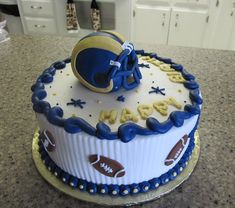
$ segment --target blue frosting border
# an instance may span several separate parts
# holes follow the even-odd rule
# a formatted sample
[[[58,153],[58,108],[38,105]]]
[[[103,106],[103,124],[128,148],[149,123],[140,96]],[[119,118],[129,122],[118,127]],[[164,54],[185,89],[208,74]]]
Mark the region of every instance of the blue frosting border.
[[[81,191],[85,191],[91,194],[97,194],[106,195],[119,196],[134,195],[139,193],[143,193],[147,192],[151,190],[156,190],[159,186],[164,185],[170,181],[174,180],[183,170],[186,167],[195,146],[195,140],[194,135],[197,127],[197,123],[194,128],[189,135],[190,140],[187,148],[185,152],[177,164],[171,169],[167,172],[163,174],[159,177],[154,178],[150,180],[141,182],[142,183],[136,183],[124,185],[119,185],[113,184],[109,185],[105,184],[96,184],[76,177],[66,172],[56,165],[45,150],[43,145],[41,141],[38,142],[40,155],[43,162],[46,166],[49,171],[50,171],[59,179],[64,183],[69,185],[73,188]]]
[[[67,119],[63,118],[63,110],[59,107],[51,107],[49,103],[43,100],[47,95],[44,84],[47,84],[53,82],[53,77],[56,73],[57,70],[65,70],[66,64],[71,62],[70,57],[62,61],[58,61],[52,64],[49,68],[45,69],[43,73],[38,77],[36,83],[31,87],[32,93],[33,91],[32,98],[33,108],[35,112],[44,114],[49,122],[55,125],[60,127],[64,127],[65,131],[72,134],[77,133],[83,131],[87,133],[100,139],[105,139],[110,140],[119,139],[123,142],[128,142],[135,138],[136,135],[146,135],[161,134],[165,133],[170,130],[173,126],[178,127],[182,126],[185,120],[190,118],[195,115],[200,115],[200,106],[203,102],[200,94],[199,86],[195,80],[195,77],[191,74],[189,74],[183,66],[175,63],[169,58],[163,58],[154,53],[145,53],[144,50],[137,50],[136,53],[145,56],[149,56],[156,59],[168,64],[177,71],[180,72],[186,81],[184,85],[190,92],[190,97],[192,105],[186,104],[183,111],[175,111],[171,113],[166,121],[161,123],[156,118],[150,117],[146,120],[146,124],[147,128],[138,125],[130,122],[123,124],[119,126],[118,131],[114,132],[111,131],[110,127],[103,122],[99,122],[95,128],[83,119],[78,117],[69,118]]]

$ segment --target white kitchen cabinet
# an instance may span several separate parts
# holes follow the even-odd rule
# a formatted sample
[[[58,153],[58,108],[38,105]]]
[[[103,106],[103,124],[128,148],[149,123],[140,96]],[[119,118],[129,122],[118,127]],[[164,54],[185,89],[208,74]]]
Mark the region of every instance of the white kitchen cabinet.
[[[168,32],[170,17],[170,7],[166,5],[159,5],[157,1],[153,4],[148,4],[148,1],[144,1],[143,4],[136,4],[135,8],[134,25],[134,29],[133,38],[135,42],[151,43],[152,44],[156,43],[161,44],[167,44],[167,40]]]
[[[55,1],[53,0],[17,0],[17,2],[23,27],[25,35],[26,34],[58,34],[57,23],[55,16],[55,11],[54,9],[55,5]]]
[[[135,42],[152,43],[185,46],[198,47],[202,47],[204,38],[207,31],[207,27],[209,18],[208,16],[209,6],[209,0],[171,0],[167,1],[159,0],[154,1],[152,0],[138,0],[135,6],[134,27],[133,38]]]
[[[114,29],[125,36],[127,40],[149,44],[163,44],[183,46],[208,48],[227,49],[235,50],[235,0],[117,0],[99,0],[103,12],[106,3],[113,4],[115,9],[114,16]],[[53,34],[69,36],[75,36],[79,38],[93,31],[82,27],[79,30],[71,32],[66,29],[66,0],[17,0],[24,31],[24,33],[29,34],[41,33],[44,34]],[[85,19],[80,17],[78,21],[81,25],[86,19],[89,23],[90,6],[86,6]],[[78,9],[83,4],[89,5],[91,0],[75,0]]]
[[[201,47],[203,43],[204,35],[205,37],[206,28],[208,20],[208,10],[191,9],[187,9],[173,8],[171,16],[171,20],[170,24],[169,33],[168,44],[171,45],[187,46],[194,47]]]
[[[230,49],[235,50],[235,0],[225,0],[227,1],[220,0],[216,0],[212,6],[212,10],[210,20],[211,21],[210,32],[207,39],[205,40],[204,47],[220,49]]]

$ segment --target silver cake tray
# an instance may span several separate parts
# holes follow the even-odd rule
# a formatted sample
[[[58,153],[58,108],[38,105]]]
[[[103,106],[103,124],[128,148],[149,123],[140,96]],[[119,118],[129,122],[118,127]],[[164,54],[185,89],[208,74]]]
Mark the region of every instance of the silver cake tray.
[[[86,192],[82,192],[77,189],[74,189],[68,185],[63,183],[50,172],[43,163],[41,159],[40,154],[38,150],[39,146],[38,147],[39,134],[37,129],[34,134],[32,145],[32,151],[33,159],[35,163],[36,167],[43,178],[49,183],[57,189],[65,193],[66,194],[78,199],[85,201],[102,205],[113,206],[129,206],[138,204],[150,201],[157,199],[166,194],[170,192],[181,184],[186,180],[187,180],[193,171],[197,163],[199,157],[200,149],[200,141],[198,131],[195,132],[195,147],[193,151],[192,156],[188,163],[188,164],[181,174],[177,176],[174,180],[164,185],[160,186],[157,190],[153,190],[146,193],[142,193],[132,196],[133,195],[123,197],[123,196],[118,197],[118,196],[113,197],[108,195],[102,196],[98,194],[96,195],[91,195]]]

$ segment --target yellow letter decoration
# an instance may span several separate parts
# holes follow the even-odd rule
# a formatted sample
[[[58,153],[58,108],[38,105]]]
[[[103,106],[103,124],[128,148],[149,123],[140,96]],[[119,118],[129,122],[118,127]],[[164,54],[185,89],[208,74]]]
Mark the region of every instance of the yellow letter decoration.
[[[163,62],[160,61],[155,59],[156,60],[151,61],[150,63],[151,63],[156,66],[159,67]]]
[[[167,116],[168,112],[167,113],[168,108],[168,104],[164,101],[157,101],[159,102],[155,102],[154,101],[153,106],[161,115],[166,116]]]
[[[156,59],[154,58],[152,58],[146,61],[149,63],[153,63]]]
[[[166,72],[174,72],[174,69],[171,68],[169,64],[161,64],[160,66],[160,70]]]
[[[149,56],[144,56],[143,55],[142,60],[146,60],[147,61],[151,59]]]
[[[117,112],[116,110],[113,110],[109,111],[101,111],[99,117],[99,121],[103,121],[102,122],[106,120],[108,120],[110,124],[114,124],[116,121],[117,116]]]
[[[184,83],[185,81],[185,80],[181,74],[177,72],[168,72],[167,75],[169,76],[169,80],[176,83]]]
[[[173,97],[171,97],[166,100],[160,101],[153,103],[153,106],[161,115],[166,116],[168,115],[168,106],[170,105],[176,107],[177,109],[181,109],[182,107],[182,105],[176,101]]]
[[[122,111],[120,121],[122,123],[124,123],[129,120],[134,122],[138,122],[138,118],[137,115],[136,115],[130,110],[126,108],[125,107]]]
[[[153,113],[153,109],[152,106],[148,105],[146,105],[142,104],[144,105],[139,105],[137,108],[138,111],[142,119],[146,119]]]
[[[165,102],[169,105],[171,105],[177,108],[177,109],[181,109],[182,107],[182,105],[177,102],[173,97],[168,98]]]

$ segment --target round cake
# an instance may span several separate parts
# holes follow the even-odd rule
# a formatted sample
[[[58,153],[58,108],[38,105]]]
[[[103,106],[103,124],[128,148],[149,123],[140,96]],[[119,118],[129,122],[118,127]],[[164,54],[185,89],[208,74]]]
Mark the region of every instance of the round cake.
[[[163,58],[154,53],[148,53],[143,50],[135,50],[132,44],[124,40],[119,34],[107,31],[90,34],[79,41],[73,50],[71,58],[55,62],[42,73],[32,87],[32,102],[40,130],[39,151],[42,159],[47,167],[54,175],[73,188],[93,194],[107,194],[115,196],[124,196],[130,194],[143,193],[155,189],[175,179],[187,165],[194,148],[194,134],[197,129],[201,108],[202,100],[199,88],[194,76],[188,73],[183,66],[174,62],[168,58]]]

